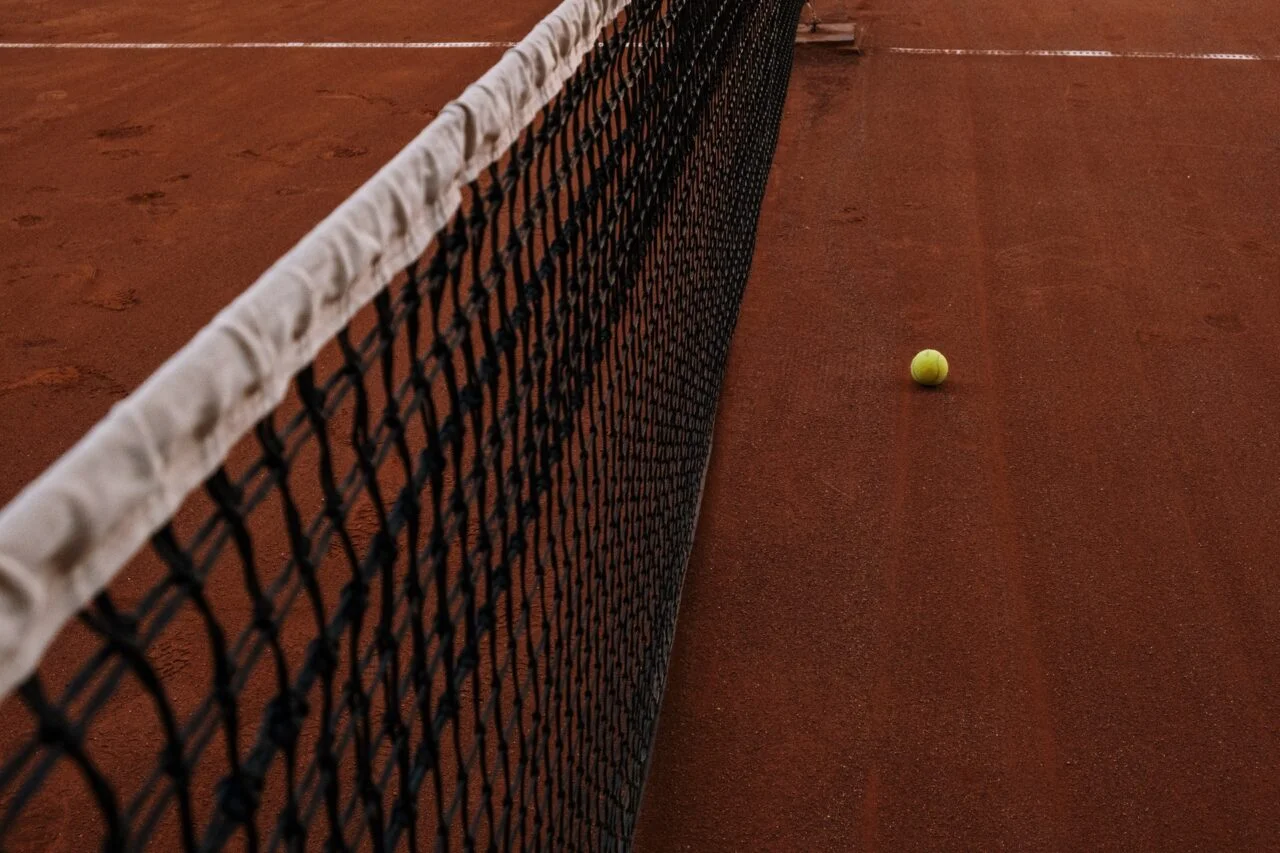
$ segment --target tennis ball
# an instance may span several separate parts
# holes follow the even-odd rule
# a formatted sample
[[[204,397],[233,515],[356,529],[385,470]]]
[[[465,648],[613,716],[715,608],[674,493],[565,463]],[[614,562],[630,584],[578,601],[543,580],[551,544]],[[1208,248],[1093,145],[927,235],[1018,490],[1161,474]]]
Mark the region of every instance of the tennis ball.
[[[944,382],[948,375],[948,362],[941,352],[931,349],[926,349],[919,352],[911,361],[911,375],[914,381],[924,386],[936,386]]]

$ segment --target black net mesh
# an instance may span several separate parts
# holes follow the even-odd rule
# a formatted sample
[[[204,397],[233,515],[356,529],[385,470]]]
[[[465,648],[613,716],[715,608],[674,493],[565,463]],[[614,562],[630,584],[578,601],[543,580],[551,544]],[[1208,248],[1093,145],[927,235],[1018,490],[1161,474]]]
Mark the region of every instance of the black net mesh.
[[[228,456],[223,466],[59,637],[34,676],[6,702],[0,789],[0,846],[4,849],[337,850],[611,849],[629,846],[656,722],[728,347],[752,256],[755,230],[785,95],[800,1],[664,0],[634,3],[610,26],[578,72],[504,157],[477,182],[449,228],[299,375],[289,398]]]

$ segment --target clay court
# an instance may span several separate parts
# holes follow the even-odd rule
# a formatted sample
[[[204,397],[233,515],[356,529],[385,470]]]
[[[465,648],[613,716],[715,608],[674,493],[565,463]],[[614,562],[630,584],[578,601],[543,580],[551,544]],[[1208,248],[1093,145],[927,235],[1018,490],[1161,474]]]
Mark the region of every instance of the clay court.
[[[382,5],[376,14],[326,3],[281,10],[247,4],[189,4],[181,12],[120,0],[90,9],[72,1],[37,4],[7,0],[0,7],[0,42],[133,42],[149,44],[326,41],[386,43],[421,39],[424,26],[433,42],[495,42],[494,46],[408,50],[287,48],[87,50],[0,50],[5,85],[0,88],[4,241],[0,385],[0,455],[7,461],[0,482],[0,503],[9,500],[266,269],[421,130],[446,103],[497,61],[507,43],[521,39],[555,3],[487,4],[470,11],[440,3],[427,14],[410,2]]]
[[[1273,367],[1280,312],[1280,11],[1261,0],[1085,0],[1051,7],[998,0],[823,1],[822,17],[864,26],[864,53],[798,49],[745,297],[732,348],[636,844],[637,850],[1269,850],[1280,846],[1280,513],[1280,372]],[[514,0],[425,10],[403,1],[368,9],[314,2],[294,9],[190,3],[179,13],[117,0],[100,9],[0,0],[0,42],[481,42],[467,47],[0,49],[0,504],[16,494],[403,145],[556,4]],[[946,352],[953,374],[940,389],[919,389],[906,374],[911,355],[927,346]],[[76,850],[65,833],[40,850]]]

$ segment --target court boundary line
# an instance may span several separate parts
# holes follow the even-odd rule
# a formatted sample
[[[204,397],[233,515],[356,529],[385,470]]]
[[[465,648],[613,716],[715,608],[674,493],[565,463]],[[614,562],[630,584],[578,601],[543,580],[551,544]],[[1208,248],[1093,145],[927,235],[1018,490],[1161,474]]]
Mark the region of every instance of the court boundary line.
[[[346,41],[139,42],[0,42],[0,50],[140,50],[144,51],[177,50],[442,50],[511,48],[515,41],[430,41],[408,42]],[[904,47],[871,47],[866,52],[871,54],[995,58],[1049,58],[1261,62],[1280,62],[1280,55],[1255,53],[1092,50],[1088,49],[1011,49]]]
[[[877,49],[873,48],[868,52],[902,55],[976,57],[1047,58],[1122,59],[1205,61],[1265,62],[1280,62],[1280,56],[1254,53],[1214,53],[1054,49],[986,49],[886,47]]]
[[[508,41],[439,41],[417,42],[340,42],[318,41],[289,41],[285,42],[0,42],[0,50],[188,50],[249,49],[390,49],[413,50],[507,48],[515,46],[516,42]]]

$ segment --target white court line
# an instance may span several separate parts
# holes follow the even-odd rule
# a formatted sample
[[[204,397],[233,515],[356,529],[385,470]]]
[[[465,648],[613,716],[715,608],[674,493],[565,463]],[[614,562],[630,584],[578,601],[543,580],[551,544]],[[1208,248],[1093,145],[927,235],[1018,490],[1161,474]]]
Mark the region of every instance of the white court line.
[[[283,42],[0,42],[0,50],[161,50],[278,49],[367,49],[420,50],[506,48],[512,47],[515,42],[503,41],[358,42],[313,41]],[[868,52],[885,54],[939,56],[1148,59],[1207,61],[1280,62],[1280,55],[1240,53],[1194,53],[1096,50],[966,49],[894,47],[873,48]]]
[[[1005,49],[955,49],[890,47],[877,49],[873,48],[870,52],[909,55],[1000,57],[1098,58],[1129,59],[1154,59],[1208,61],[1280,62],[1280,56],[1242,53],[1194,53],[1096,50],[1027,50]]]
[[[399,42],[208,42],[186,43],[150,42],[0,42],[0,50],[38,50],[49,49],[72,50],[204,50],[227,49],[394,49],[417,50],[495,48],[508,48],[514,46],[515,42],[503,41]]]

